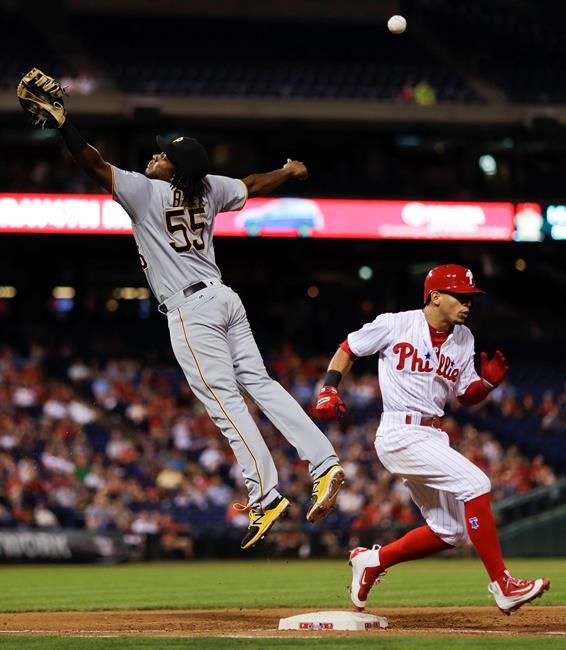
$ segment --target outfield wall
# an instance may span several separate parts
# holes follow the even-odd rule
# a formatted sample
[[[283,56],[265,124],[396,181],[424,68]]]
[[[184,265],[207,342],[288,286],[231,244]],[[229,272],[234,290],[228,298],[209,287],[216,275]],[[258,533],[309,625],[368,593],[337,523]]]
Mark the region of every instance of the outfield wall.
[[[500,539],[503,552],[505,556],[562,556],[566,554],[566,504],[551,511],[525,518],[507,526],[500,531]]]

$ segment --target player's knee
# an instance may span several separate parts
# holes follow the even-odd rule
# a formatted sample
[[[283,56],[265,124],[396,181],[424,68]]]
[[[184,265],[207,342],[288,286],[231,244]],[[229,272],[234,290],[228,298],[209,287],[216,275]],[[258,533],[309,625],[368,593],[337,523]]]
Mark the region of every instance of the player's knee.
[[[231,392],[219,390],[214,393],[216,399],[207,399],[204,403],[207,412],[213,422],[223,431],[227,426],[232,426],[232,420],[244,414],[249,413],[243,397],[237,389]]]
[[[207,400],[211,405],[214,410],[220,410],[232,408],[243,403],[244,399],[236,382],[227,382],[220,378],[216,378],[207,383],[207,392],[208,390]]]
[[[468,473],[466,482],[462,487],[459,493],[454,496],[460,501],[467,502],[491,491],[491,482],[488,476],[478,468],[474,467],[472,472]]]
[[[453,547],[458,547],[467,543],[468,539],[467,531],[464,523],[457,523],[453,520],[450,531],[442,530],[435,530],[431,527],[434,533],[444,542]]]
[[[452,541],[448,541],[452,546],[456,547],[460,547],[464,545],[468,542],[469,537],[465,526],[461,526],[455,531],[452,536]]]
[[[257,373],[252,375],[248,374],[245,378],[240,376],[238,379],[240,387],[253,398],[254,397],[260,398],[275,385],[278,384],[266,372],[264,375]]]

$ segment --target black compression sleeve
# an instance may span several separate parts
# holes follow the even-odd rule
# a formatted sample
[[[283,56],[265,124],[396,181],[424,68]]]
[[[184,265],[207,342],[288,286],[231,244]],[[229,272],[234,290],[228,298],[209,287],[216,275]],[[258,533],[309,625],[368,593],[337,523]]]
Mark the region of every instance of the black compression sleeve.
[[[323,386],[331,386],[337,388],[340,383],[342,379],[342,373],[338,371],[334,370],[329,370],[323,382]]]
[[[87,147],[87,143],[67,117],[63,125],[59,130],[59,131],[69,150],[72,155],[75,156],[79,154]]]

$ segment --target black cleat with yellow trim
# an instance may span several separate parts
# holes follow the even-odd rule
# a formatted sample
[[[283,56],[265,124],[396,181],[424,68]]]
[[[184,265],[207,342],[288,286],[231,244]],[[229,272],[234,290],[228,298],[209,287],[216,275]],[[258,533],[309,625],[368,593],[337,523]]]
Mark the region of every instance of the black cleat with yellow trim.
[[[314,523],[326,517],[334,506],[336,501],[337,496],[344,482],[345,475],[343,468],[339,465],[335,465],[327,470],[323,475],[316,479],[313,483],[312,496],[310,508],[307,514],[307,520]]]
[[[241,543],[241,548],[245,550],[254,546],[269,530],[275,522],[285,511],[290,504],[287,498],[279,496],[261,511],[250,509],[249,514],[250,521],[248,530]]]

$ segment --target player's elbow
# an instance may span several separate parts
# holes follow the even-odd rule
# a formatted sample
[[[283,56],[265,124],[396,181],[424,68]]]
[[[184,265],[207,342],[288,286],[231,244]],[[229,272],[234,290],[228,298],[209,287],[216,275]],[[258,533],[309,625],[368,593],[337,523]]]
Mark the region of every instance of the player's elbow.
[[[260,189],[260,184],[256,179],[255,175],[252,175],[242,179],[242,182],[246,185],[248,198],[256,196],[260,193],[261,187]]]

